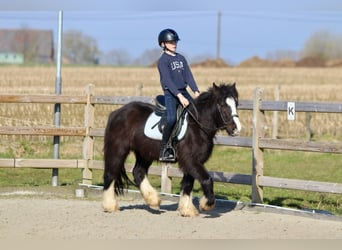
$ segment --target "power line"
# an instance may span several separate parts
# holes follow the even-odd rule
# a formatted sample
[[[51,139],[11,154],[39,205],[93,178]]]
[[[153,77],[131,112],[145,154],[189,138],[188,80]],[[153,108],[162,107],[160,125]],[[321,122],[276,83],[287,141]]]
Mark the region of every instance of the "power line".
[[[315,11],[315,12],[300,11],[296,12],[293,11],[291,12],[237,12],[222,12],[226,16],[243,18],[257,20],[277,21],[296,22],[316,22],[320,23],[325,22],[342,22],[342,12],[333,12],[333,16],[331,12],[322,11],[322,12]]]
[[[121,20],[130,19],[128,20],[141,19],[156,19],[165,18],[165,19],[173,17],[177,18],[188,18],[195,17],[212,16],[217,15],[213,12],[187,12],[181,11],[177,12],[173,11],[167,12],[114,12],[98,11],[94,12],[72,11],[64,12],[64,20]],[[54,12],[0,12],[0,19],[6,20],[55,20],[57,14]]]
[[[210,17],[216,18],[218,12],[208,11],[161,11],[163,12],[153,11],[118,12],[112,11],[67,11],[64,15],[64,21],[105,21],[116,20],[120,21],[129,20],[155,20],[173,18],[182,18],[186,19]],[[342,12],[312,11],[294,11],[290,12],[288,11],[284,12],[256,11],[227,11],[223,12],[220,12],[222,17],[226,20],[230,20],[234,18],[238,18],[248,20],[282,21],[288,22],[321,23],[338,23],[342,22]],[[0,20],[40,21],[45,21],[47,20],[52,21],[56,20],[57,12],[49,11],[44,12],[40,11],[39,12],[35,11],[26,12],[22,11],[12,12],[0,12]]]

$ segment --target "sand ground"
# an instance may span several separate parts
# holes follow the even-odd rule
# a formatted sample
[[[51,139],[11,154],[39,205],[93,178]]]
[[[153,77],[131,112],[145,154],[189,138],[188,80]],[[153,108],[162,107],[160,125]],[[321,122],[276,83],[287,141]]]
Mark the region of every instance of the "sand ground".
[[[75,197],[75,190],[71,188],[53,187],[45,189],[19,188],[13,189],[0,189],[0,239],[58,239],[185,239],[342,239],[342,217],[267,206],[250,206],[246,204],[229,201],[218,200],[215,208],[211,211],[201,214],[195,218],[185,218],[180,216],[177,211],[178,196],[162,195],[162,203],[160,211],[153,210],[144,204],[139,193],[131,192],[120,200],[121,211],[113,213],[104,213],[101,207],[101,195],[102,191],[86,189],[84,198]],[[197,198],[193,201],[197,205]]]

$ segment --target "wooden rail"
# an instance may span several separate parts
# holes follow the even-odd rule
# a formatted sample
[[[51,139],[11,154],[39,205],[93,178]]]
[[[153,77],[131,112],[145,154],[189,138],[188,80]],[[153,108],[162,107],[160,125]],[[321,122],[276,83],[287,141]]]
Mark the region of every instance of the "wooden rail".
[[[254,92],[253,100],[240,100],[239,110],[248,110],[253,112],[253,132],[252,137],[240,137],[216,136],[214,143],[220,145],[251,148],[252,158],[251,175],[244,174],[210,171],[211,175],[216,182],[223,182],[247,185],[252,185],[252,202],[263,203],[263,187],[272,187],[342,194],[342,183],[333,183],[270,177],[263,174],[264,167],[264,149],[303,151],[325,153],[342,153],[342,142],[316,142],[304,140],[264,138],[264,111],[287,111],[287,101],[262,101],[262,89],[257,88]],[[84,127],[52,127],[46,126],[16,127],[0,126],[0,135],[31,135],[60,136],[80,136],[84,138],[83,147],[83,158],[66,160],[62,159],[0,159],[0,168],[77,168],[82,169],[83,183],[91,185],[93,169],[103,169],[103,161],[93,160],[94,137],[104,137],[104,128],[94,128],[95,105],[123,105],[133,101],[140,101],[154,103],[154,99],[149,97],[127,96],[94,96],[94,85],[88,85],[86,89],[86,96],[35,95],[0,95],[0,103],[46,103],[83,104],[85,108],[84,116],[85,120]],[[171,177],[182,177],[181,171],[170,164],[162,164],[162,167],[152,166],[149,170],[149,174],[161,176],[161,186],[162,192],[171,192]],[[296,112],[342,113],[342,103],[302,102],[296,102]],[[126,164],[127,171],[132,172],[133,165]]]

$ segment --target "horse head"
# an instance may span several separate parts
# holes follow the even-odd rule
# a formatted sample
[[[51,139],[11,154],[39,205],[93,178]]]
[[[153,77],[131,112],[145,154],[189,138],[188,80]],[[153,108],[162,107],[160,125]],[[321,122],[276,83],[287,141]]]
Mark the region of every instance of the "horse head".
[[[241,130],[241,125],[237,111],[238,101],[239,101],[238,92],[236,88],[236,83],[230,84],[220,84],[218,87],[214,82],[212,88],[215,98],[217,104],[217,108],[219,119],[217,119],[219,123],[218,126],[221,129],[225,129],[230,136],[235,136],[239,134]]]

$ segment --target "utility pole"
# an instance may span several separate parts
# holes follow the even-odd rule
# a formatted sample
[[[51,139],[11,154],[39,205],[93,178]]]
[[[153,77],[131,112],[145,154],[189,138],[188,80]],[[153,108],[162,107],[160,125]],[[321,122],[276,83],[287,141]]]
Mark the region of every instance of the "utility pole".
[[[221,44],[220,46],[221,34],[221,13],[219,10],[217,18],[217,41],[216,54],[216,58],[217,60],[220,59],[220,48]]]
[[[61,76],[61,72],[62,50],[62,38],[63,16],[63,12],[59,10],[58,29],[58,48],[57,52],[56,69],[55,93],[57,95],[61,95],[62,80]],[[60,125],[60,121],[61,105],[60,103],[56,103],[54,107],[54,123],[55,127],[59,127]],[[53,151],[54,159],[59,159],[59,155],[60,137],[58,136],[54,136],[53,139]],[[53,168],[52,171],[52,186],[58,186],[58,168]]]

